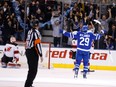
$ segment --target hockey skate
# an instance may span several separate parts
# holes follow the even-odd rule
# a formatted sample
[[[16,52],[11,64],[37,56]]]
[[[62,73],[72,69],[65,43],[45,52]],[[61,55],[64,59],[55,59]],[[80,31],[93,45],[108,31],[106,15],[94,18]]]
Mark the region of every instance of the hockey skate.
[[[74,78],[78,78],[78,69],[73,70],[75,71]]]
[[[84,71],[83,73],[83,78],[86,79],[87,79],[86,73]]]
[[[7,64],[5,63],[1,63],[1,67],[3,68],[7,68]]]

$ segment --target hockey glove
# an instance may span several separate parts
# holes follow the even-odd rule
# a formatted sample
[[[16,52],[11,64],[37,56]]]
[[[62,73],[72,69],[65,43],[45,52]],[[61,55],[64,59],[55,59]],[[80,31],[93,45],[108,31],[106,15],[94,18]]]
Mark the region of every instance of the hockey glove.
[[[62,29],[61,28],[59,32],[63,34],[67,31],[64,30]]]

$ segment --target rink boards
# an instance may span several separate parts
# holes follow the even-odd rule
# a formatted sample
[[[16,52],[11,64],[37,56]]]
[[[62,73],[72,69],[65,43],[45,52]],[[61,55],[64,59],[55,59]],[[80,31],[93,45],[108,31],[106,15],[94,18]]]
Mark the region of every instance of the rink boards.
[[[99,70],[112,70],[116,71],[116,51],[102,50],[94,50],[93,54],[91,55],[90,62],[91,67],[90,65],[91,70],[92,69]],[[71,50],[75,51],[77,49],[75,48],[76,49],[72,48],[73,49],[69,48],[51,48],[50,57],[50,64],[55,68],[74,68],[74,61],[76,60],[72,59],[72,57]],[[25,50],[26,49],[22,46],[19,47],[20,53],[20,63],[23,64],[21,65],[26,64]],[[48,47],[43,47],[43,57],[45,61],[48,61],[49,54],[48,49]],[[4,46],[0,46],[0,59],[3,55],[3,52],[2,52],[4,48]],[[81,68],[83,67],[81,63]]]

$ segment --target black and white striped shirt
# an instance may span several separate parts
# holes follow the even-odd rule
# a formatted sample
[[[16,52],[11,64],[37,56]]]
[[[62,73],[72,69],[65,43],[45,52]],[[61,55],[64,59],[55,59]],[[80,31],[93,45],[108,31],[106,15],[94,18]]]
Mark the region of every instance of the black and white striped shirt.
[[[42,50],[41,41],[41,37],[40,32],[36,29],[33,29],[29,30],[27,35],[26,42],[26,49],[30,49],[34,47],[35,47],[36,50],[38,54],[42,57]]]

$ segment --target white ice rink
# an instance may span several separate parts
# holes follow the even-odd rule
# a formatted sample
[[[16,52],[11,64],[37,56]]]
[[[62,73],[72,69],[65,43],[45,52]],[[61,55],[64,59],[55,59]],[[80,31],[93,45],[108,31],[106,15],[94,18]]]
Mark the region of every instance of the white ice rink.
[[[33,85],[36,87],[116,87],[116,71],[101,71],[95,70],[95,72],[91,72],[87,75],[87,79],[83,79],[81,73],[79,73],[78,79],[74,79],[74,71],[73,73],[72,69],[49,69],[51,70],[45,69],[40,69],[39,68],[38,73],[35,80]],[[26,78],[27,73],[27,69],[26,68],[14,69],[9,68],[3,69],[5,68],[0,68],[0,87],[24,87],[24,83]]]

